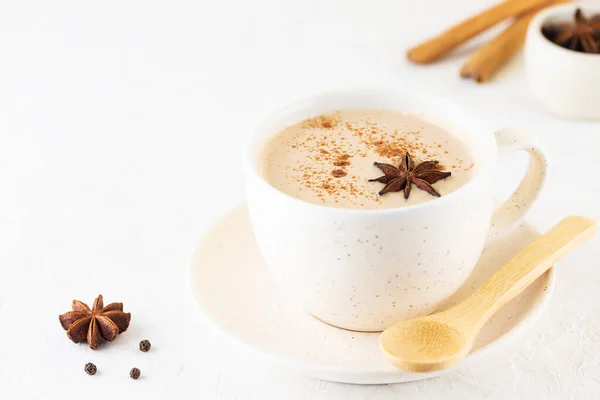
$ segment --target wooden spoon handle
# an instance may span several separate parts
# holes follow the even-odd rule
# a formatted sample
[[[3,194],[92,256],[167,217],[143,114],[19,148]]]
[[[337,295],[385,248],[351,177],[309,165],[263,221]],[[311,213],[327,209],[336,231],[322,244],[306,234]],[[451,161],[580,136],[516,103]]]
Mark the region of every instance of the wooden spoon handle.
[[[468,298],[447,312],[454,314],[458,323],[478,329],[503,305],[518,295],[536,279],[549,269],[558,260],[592,237],[596,230],[596,220],[584,217],[572,216],[564,219],[518,254],[490,278],[487,282]]]

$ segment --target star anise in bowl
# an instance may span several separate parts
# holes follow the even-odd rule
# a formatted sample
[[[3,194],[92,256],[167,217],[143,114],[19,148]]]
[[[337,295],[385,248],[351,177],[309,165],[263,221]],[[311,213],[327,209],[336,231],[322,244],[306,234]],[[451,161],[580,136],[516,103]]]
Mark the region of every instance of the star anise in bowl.
[[[86,304],[78,300],[73,300],[72,307],[72,311],[66,313],[59,316],[59,320],[63,328],[67,331],[67,335],[73,342],[78,343],[87,342],[92,351],[96,349],[103,339],[106,341],[111,342],[115,340],[118,334],[122,333],[127,330],[130,322],[131,314],[123,312],[123,303],[113,303],[103,306],[103,298],[100,294],[95,300],[92,309]]]
[[[564,48],[579,52],[594,54],[600,54],[600,13],[587,18],[579,7],[575,12],[572,22],[548,23],[542,27],[542,33],[547,39]]]

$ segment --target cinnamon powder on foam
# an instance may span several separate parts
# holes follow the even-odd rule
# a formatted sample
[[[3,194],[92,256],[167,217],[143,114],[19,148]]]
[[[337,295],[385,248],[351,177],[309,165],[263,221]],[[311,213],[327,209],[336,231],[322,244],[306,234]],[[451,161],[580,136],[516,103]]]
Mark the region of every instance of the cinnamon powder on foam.
[[[307,149],[313,149],[316,143],[318,150],[308,157],[318,161],[324,161],[332,167],[330,171],[317,170],[310,167],[309,163],[293,168],[293,170],[303,172],[301,176],[301,183],[306,189],[311,190],[325,203],[325,197],[334,197],[338,203],[338,198],[348,199],[361,197],[381,201],[376,191],[367,193],[360,187],[359,182],[364,182],[368,177],[349,175],[347,170],[355,157],[364,157],[368,155],[359,149],[353,149],[340,143],[347,139],[334,129],[343,123],[346,129],[370,150],[379,155],[382,159],[377,161],[399,164],[401,158],[407,151],[411,154],[417,163],[426,159],[434,159],[440,155],[441,145],[426,145],[421,142],[421,130],[406,132],[401,132],[397,130],[390,131],[367,119],[361,123],[343,122],[336,113],[322,115],[305,120],[301,124],[301,129],[312,130],[320,130],[319,134],[312,134],[293,147],[301,146]],[[374,178],[379,172],[374,170]],[[463,160],[458,160],[459,165]]]

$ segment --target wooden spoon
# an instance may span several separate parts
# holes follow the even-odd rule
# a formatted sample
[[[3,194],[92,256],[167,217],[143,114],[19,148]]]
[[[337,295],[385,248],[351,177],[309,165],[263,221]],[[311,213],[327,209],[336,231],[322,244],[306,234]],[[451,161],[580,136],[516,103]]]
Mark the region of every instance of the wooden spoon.
[[[592,237],[596,230],[596,222],[589,218],[573,216],[563,220],[517,255],[497,272],[472,295],[451,309],[424,317],[398,323],[385,330],[380,337],[380,347],[390,363],[399,368],[413,372],[428,372],[441,370],[451,367],[468,355],[479,332],[489,318],[503,305],[519,294],[545,272],[558,260]]]

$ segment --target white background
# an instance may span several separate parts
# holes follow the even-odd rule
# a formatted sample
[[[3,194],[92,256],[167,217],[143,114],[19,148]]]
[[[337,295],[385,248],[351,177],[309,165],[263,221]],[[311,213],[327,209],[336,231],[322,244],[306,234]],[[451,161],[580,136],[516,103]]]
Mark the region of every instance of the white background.
[[[560,266],[556,291],[547,313],[530,333],[507,354],[443,377],[415,383],[369,387],[322,382],[273,370],[242,354],[210,330],[195,308],[185,282],[185,264],[195,242],[219,217],[244,198],[240,151],[253,126],[275,109],[302,96],[330,89],[385,82],[409,85],[465,105],[488,122],[491,130],[514,124],[536,131],[554,159],[548,185],[529,217],[542,231],[570,213],[600,218],[600,124],[566,121],[549,116],[528,94],[520,56],[492,83],[481,87],[457,77],[461,62],[478,41],[466,46],[444,62],[423,68],[408,64],[403,55],[407,47],[491,4],[493,0],[335,0],[173,1],[22,1],[0,1],[0,399],[146,398],[259,399],[538,398],[583,399],[600,397],[600,238],[568,257]],[[57,319],[75,297],[89,303],[101,292],[107,302],[122,301],[132,314],[131,328],[115,342],[95,352],[69,342]],[[519,174],[522,158],[497,175],[506,183]],[[93,360],[101,371],[92,378],[83,373],[83,364]],[[155,347],[147,354],[136,350],[140,339],[150,339]],[[143,379],[136,382],[127,377],[132,365],[142,369]]]

